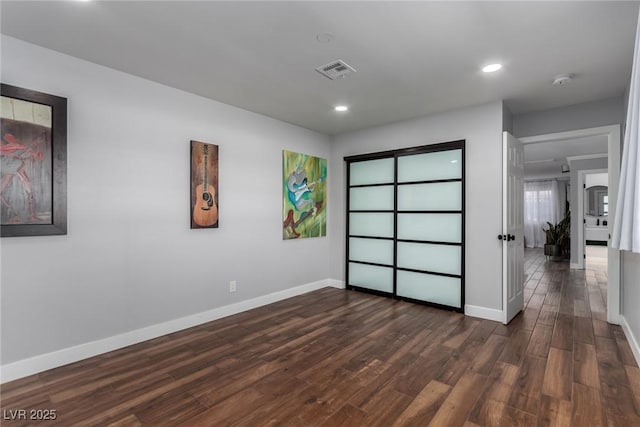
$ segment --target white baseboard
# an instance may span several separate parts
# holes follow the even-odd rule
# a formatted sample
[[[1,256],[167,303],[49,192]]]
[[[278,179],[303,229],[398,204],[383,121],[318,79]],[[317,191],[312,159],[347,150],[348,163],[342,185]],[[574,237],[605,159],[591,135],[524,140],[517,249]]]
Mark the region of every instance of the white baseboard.
[[[620,314],[613,314],[611,310],[607,307],[607,322],[611,324],[617,325],[621,325],[622,317]]]
[[[327,279],[327,282],[328,280],[327,286],[333,287],[339,289],[345,289],[346,287],[344,281],[335,279]]]
[[[637,363],[640,367],[640,345],[638,340],[629,326],[624,316],[620,316],[620,324],[628,341]]]
[[[10,363],[0,367],[0,383],[4,383],[68,364],[91,357],[195,326],[279,301],[329,286],[338,287],[342,282],[331,279],[325,279],[314,282],[214,309],[135,330],[126,333],[44,354]]]
[[[464,308],[464,315],[489,320],[500,322],[503,322],[504,316],[503,311],[484,307],[470,305],[466,304]]]

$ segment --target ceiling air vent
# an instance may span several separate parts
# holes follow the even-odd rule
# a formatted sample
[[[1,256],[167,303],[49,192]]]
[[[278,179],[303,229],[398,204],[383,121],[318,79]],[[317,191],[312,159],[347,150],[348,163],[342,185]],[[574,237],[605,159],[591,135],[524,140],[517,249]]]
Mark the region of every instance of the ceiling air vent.
[[[331,62],[327,64],[316,68],[316,71],[328,78],[332,80],[335,80],[339,78],[343,78],[350,74],[355,73],[356,70],[341,60],[337,60]]]

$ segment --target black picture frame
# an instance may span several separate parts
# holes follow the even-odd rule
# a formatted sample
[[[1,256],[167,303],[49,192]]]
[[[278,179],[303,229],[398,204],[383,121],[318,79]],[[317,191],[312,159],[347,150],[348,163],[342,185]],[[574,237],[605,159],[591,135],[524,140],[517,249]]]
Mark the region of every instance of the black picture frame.
[[[66,98],[1,83],[0,90],[2,97],[50,107],[51,111],[51,120],[50,141],[42,140],[43,144],[50,152],[50,156],[45,157],[42,161],[47,163],[41,169],[47,171],[45,176],[40,175],[40,179],[29,183],[28,197],[33,204],[33,194],[47,194],[46,203],[48,216],[46,220],[33,221],[29,219],[18,221],[3,221],[0,225],[0,237],[11,237],[61,235],[67,235],[67,102]],[[17,139],[9,134],[9,119],[2,118],[2,124],[1,135],[3,147],[2,156],[9,160],[13,160],[14,169],[27,155],[20,158],[14,156],[10,159],[10,154],[16,154],[15,148],[24,152],[30,151],[34,158],[39,158],[33,147],[26,144],[16,142],[12,148],[9,144]],[[5,169],[3,164],[2,178],[10,174],[17,175],[16,171],[9,168]],[[3,197],[1,209],[9,209],[5,198]],[[22,165],[24,174],[26,176],[26,160]],[[18,181],[24,181],[24,176],[18,176]],[[10,182],[15,177],[10,177],[5,179]],[[19,122],[17,119],[11,122]]]

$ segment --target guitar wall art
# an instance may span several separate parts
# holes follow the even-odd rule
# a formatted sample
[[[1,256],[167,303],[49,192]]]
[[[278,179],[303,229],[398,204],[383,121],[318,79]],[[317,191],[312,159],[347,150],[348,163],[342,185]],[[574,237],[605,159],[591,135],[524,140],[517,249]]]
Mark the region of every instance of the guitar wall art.
[[[219,146],[191,140],[191,228],[218,228],[218,147]]]
[[[283,150],[283,240],[326,236],[326,187],[327,165],[326,159],[316,157],[304,154]]]

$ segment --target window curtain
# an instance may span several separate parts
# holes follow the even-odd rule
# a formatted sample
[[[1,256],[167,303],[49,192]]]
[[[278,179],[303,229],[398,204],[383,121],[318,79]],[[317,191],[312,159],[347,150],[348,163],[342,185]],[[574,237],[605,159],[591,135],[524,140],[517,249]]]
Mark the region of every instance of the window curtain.
[[[547,222],[555,224],[560,220],[559,215],[560,210],[559,206],[559,194],[557,181],[543,181],[525,182],[524,230],[525,240],[525,246],[529,248],[539,247],[543,247],[546,242],[546,233],[542,230],[548,228]]]
[[[567,201],[567,185],[568,181],[564,180],[556,180],[557,184],[557,196],[556,217],[559,223],[565,216],[567,209],[566,203]]]
[[[623,150],[622,163],[612,241],[612,247],[619,249],[640,253],[640,152],[639,145],[640,123],[640,12],[636,36],[632,73],[630,85],[629,100]]]

